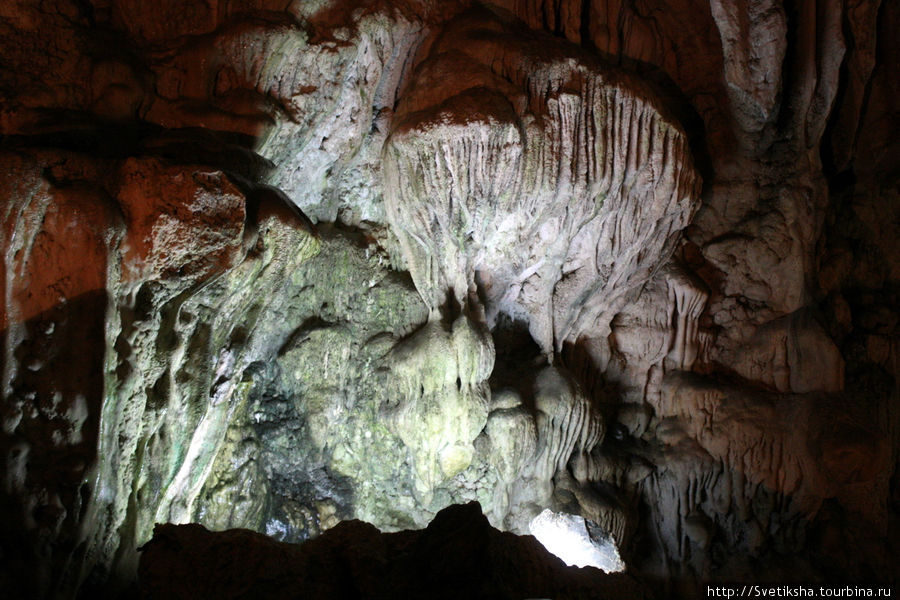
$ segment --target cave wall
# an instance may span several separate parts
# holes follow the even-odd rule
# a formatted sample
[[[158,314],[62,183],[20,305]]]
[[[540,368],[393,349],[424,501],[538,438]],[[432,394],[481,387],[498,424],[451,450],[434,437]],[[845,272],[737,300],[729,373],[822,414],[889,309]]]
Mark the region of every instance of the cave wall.
[[[898,209],[897,6],[890,2],[690,0],[506,0],[498,2],[173,2],[17,0],[1,6],[2,83],[3,311],[3,586],[27,597],[67,597],[113,590],[134,580],[137,552],[156,522],[199,522],[213,528],[247,527],[290,542],[314,537],[344,518],[362,518],[387,531],[422,526],[449,504],[478,500],[492,524],[521,534],[544,507],[580,514],[612,534],[630,568],[673,593],[684,582],[721,578],[882,579],[896,570],[898,429]]]

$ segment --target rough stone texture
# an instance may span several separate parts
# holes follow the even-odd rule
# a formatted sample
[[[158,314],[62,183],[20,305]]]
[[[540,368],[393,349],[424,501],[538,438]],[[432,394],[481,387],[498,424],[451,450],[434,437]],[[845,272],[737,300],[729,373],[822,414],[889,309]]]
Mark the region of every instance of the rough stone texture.
[[[532,337],[549,353],[588,330],[604,330],[628,293],[641,285],[670,253],[677,233],[689,222],[696,206],[700,183],[693,169],[685,135],[656,109],[643,87],[624,75],[599,66],[549,37],[531,34],[486,10],[475,10],[450,21],[422,58],[395,113],[396,124],[385,149],[387,218],[400,239],[411,274],[426,302],[436,311],[451,295],[459,305],[467,305],[471,294],[483,305],[492,326],[499,311],[511,316],[526,315]]]
[[[588,566],[598,568],[607,573],[624,571],[625,567],[614,543],[608,535],[602,535],[597,539],[591,535],[591,527],[583,517],[558,513],[546,509],[530,523],[529,528],[533,535],[554,554],[562,558],[568,565],[583,567]]]
[[[896,578],[900,377],[900,153],[898,127],[900,8],[893,2],[698,0],[500,0],[494,3],[252,0],[237,2],[14,0],[0,5],[0,155],[2,211],[2,504],[0,586],[13,597],[69,598],[113,594],[134,581],[138,546],[149,540],[155,523],[196,521],[216,529],[245,527],[291,542],[317,537],[346,519],[363,519],[386,531],[425,526],[445,505],[478,500],[492,525],[520,534],[545,509],[582,516],[616,541],[631,572],[653,581],[662,595],[691,595],[694,582],[718,580],[872,581]]]

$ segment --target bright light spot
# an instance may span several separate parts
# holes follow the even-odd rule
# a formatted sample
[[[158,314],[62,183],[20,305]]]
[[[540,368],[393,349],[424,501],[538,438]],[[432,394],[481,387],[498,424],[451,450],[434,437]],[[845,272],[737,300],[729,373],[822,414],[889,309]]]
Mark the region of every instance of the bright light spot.
[[[598,568],[607,573],[625,571],[625,566],[611,537],[601,531],[596,527],[592,527],[593,533],[589,533],[588,524],[583,517],[564,513],[556,513],[547,508],[529,523],[530,532],[536,537],[547,550],[561,559],[570,566],[590,566]]]
[[[280,540],[284,540],[287,536],[288,532],[288,526],[284,523],[276,519],[272,519],[266,523],[265,527],[267,536]]]

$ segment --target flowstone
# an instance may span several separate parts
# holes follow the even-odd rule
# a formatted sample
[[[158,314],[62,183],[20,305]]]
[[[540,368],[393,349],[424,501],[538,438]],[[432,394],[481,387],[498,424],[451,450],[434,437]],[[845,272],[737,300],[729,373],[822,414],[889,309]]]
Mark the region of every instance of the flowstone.
[[[423,526],[448,504],[478,500],[493,526],[520,533],[545,509],[586,519],[616,543],[631,570],[660,583],[660,596],[676,596],[693,582],[771,577],[858,581],[896,572],[900,361],[897,82],[897,2],[742,0],[365,0],[208,0],[7,0],[0,2],[0,242],[5,270],[0,282],[0,459],[0,588],[11,597],[59,598],[117,596],[134,580],[137,551],[158,521],[200,521],[213,528],[249,527],[289,541],[319,536],[354,516],[389,530]]]
[[[651,92],[636,78],[602,65],[551,38],[526,31],[501,13],[476,8],[452,20],[427,50],[399,104],[384,154],[385,199],[388,221],[398,237],[413,280],[428,305],[436,310],[451,295],[461,306],[473,301],[483,305],[491,327],[500,313],[526,319],[532,338],[550,354],[589,331],[603,333],[622,304],[670,257],[680,233],[699,206],[700,179],[694,169],[685,133],[659,107]]]

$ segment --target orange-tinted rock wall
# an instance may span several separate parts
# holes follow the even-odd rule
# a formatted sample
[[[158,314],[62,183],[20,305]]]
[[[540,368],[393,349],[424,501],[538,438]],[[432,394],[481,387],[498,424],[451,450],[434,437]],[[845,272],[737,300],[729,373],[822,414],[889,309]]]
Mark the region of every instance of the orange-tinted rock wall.
[[[888,578],[897,571],[900,338],[900,90],[899,7],[889,0],[706,0],[288,1],[11,0],[0,7],[0,196],[2,200],[2,492],[0,585],[23,597],[71,597],[134,583],[137,545],[147,541],[154,522],[198,520],[217,527],[250,527],[291,540],[317,534],[341,518],[359,516],[387,529],[424,524],[446,503],[479,500],[494,525],[520,532],[542,507],[577,512],[610,532],[633,571],[656,581],[658,593],[683,593],[695,581],[789,577],[849,583]]]

